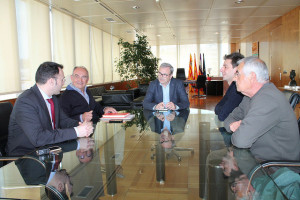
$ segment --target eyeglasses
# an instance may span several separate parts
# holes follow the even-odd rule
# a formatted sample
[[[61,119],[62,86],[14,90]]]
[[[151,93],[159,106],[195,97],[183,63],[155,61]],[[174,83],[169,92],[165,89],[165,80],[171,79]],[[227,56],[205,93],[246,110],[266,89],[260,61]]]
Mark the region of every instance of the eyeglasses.
[[[158,76],[164,77],[164,78],[169,76],[171,74],[164,74],[160,72],[158,72]]]
[[[80,76],[77,74],[73,74],[75,75],[71,75],[76,79],[80,79],[87,80],[88,78],[88,76]]]
[[[166,143],[170,141],[171,140],[162,140],[164,141],[160,141],[160,144]]]
[[[66,81],[65,77],[61,79],[61,82],[64,83]],[[54,78],[57,83],[57,79],[58,80],[60,79],[58,77],[54,77]]]
[[[234,75],[237,77],[241,76],[240,75],[239,71],[236,71]]]

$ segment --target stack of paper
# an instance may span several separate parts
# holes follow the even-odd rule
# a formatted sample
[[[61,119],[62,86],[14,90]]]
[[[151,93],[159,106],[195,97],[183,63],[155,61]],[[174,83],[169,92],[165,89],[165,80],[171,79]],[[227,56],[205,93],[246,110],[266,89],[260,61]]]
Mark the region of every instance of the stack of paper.
[[[102,117],[102,118],[107,119],[123,119],[129,116],[131,114],[129,113],[106,113],[108,114],[104,114]]]

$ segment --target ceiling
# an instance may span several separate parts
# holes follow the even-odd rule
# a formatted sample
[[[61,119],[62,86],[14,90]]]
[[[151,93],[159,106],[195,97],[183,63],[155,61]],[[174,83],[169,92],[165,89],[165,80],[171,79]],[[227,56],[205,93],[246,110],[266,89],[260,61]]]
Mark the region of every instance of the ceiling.
[[[229,43],[236,42],[281,16],[300,5],[300,0],[244,0],[240,4],[234,2],[238,0],[37,0],[51,5],[56,8],[74,17],[89,23],[102,30],[124,39],[130,42],[134,40],[136,32],[147,36],[149,42],[151,46],[160,45],[193,44],[206,43]],[[104,18],[111,18],[116,22],[109,22]],[[140,7],[134,10],[134,6]]]

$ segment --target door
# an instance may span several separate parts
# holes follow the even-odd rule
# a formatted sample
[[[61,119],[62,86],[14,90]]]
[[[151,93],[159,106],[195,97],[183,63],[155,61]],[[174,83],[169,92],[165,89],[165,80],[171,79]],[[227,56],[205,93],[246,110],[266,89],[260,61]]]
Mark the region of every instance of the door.
[[[270,40],[270,54],[271,58],[270,59],[271,66],[270,73],[271,77],[271,82],[272,82],[278,87],[283,87],[282,80],[283,67],[282,64],[282,25],[281,25],[277,27],[270,32],[271,35]]]

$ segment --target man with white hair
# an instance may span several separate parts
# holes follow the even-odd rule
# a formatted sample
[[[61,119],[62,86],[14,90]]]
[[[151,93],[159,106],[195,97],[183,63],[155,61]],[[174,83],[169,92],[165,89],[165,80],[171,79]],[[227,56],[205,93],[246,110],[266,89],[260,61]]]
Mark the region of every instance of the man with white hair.
[[[274,85],[275,84],[269,82],[269,76],[266,64],[261,60],[255,57],[247,57],[240,61],[234,80],[236,83],[238,91],[245,95],[242,101],[238,107],[234,109],[232,113],[228,116],[224,122],[225,127],[228,132],[233,132],[231,139],[233,145],[239,148],[249,148],[255,157],[264,160],[300,160],[300,140],[297,120],[293,111],[286,98]]]

